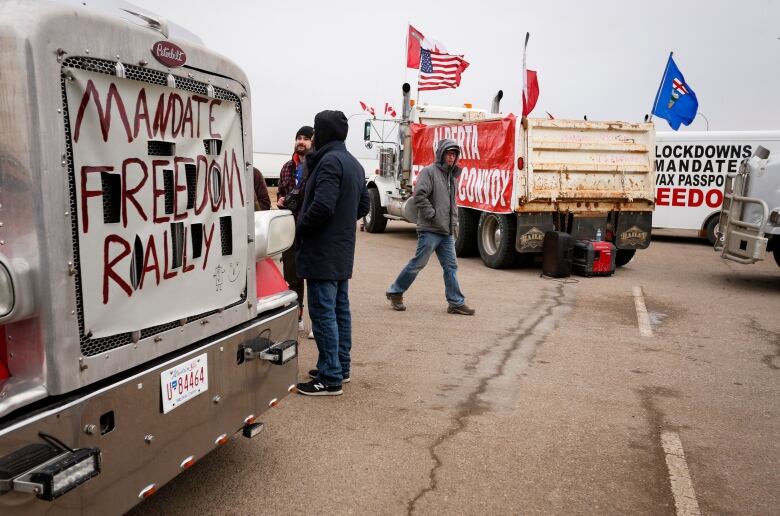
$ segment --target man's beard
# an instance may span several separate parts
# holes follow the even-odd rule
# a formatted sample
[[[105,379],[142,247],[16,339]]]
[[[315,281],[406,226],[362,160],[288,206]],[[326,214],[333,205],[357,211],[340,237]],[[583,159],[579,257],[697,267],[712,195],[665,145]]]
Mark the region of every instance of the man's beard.
[[[303,145],[296,145],[295,148],[295,153],[301,156],[305,155],[307,151],[306,147]]]

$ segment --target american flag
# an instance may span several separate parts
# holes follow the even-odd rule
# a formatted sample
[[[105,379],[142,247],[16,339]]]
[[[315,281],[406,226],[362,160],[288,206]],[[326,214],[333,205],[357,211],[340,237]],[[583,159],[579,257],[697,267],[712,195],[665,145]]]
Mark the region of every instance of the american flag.
[[[456,88],[460,85],[461,75],[464,70],[469,66],[468,62],[464,60],[462,56],[453,55],[422,49],[421,56],[420,73],[418,83],[418,91],[433,90],[451,88]]]

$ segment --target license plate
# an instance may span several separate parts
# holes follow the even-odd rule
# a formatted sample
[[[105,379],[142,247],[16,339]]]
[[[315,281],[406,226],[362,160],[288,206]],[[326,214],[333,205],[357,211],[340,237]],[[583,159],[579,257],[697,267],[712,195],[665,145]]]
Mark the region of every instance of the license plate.
[[[207,354],[203,354],[161,372],[161,383],[163,414],[167,413],[198,395],[208,390],[208,377]]]

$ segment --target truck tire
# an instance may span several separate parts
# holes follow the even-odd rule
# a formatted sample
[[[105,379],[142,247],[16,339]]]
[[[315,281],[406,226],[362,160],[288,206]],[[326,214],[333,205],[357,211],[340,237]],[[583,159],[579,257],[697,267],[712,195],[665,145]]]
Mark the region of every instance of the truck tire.
[[[704,227],[706,237],[710,244],[714,246],[716,243],[717,233],[719,225],[720,214],[719,213],[710,217],[707,221]]]
[[[780,242],[777,242],[773,250],[773,255],[776,263],[780,268]]]
[[[616,255],[616,267],[621,267],[629,263],[633,258],[636,252],[636,249],[618,249]]]
[[[488,267],[497,269],[511,267],[515,262],[518,255],[515,250],[516,222],[514,217],[492,213],[482,212],[478,223],[478,250],[483,261]]]
[[[382,233],[386,227],[388,219],[384,217],[384,210],[381,205],[380,196],[378,190],[375,188],[369,188],[368,192],[370,204],[369,211],[364,217],[363,220],[365,230],[371,233]]]
[[[475,210],[458,207],[458,224],[455,241],[455,249],[457,257],[466,257],[475,256],[478,252],[477,235],[479,220],[479,213]]]

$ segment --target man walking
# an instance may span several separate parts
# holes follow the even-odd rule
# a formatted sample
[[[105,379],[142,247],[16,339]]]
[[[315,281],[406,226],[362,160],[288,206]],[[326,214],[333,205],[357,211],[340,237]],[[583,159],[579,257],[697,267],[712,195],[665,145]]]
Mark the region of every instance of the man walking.
[[[457,179],[462,170],[457,164],[461,149],[456,142],[450,139],[445,139],[438,142],[435,163],[424,168],[420,173],[414,188],[414,199],[418,210],[417,227],[417,247],[415,255],[408,263],[385,293],[393,309],[402,312],[407,309],[403,302],[403,293],[408,290],[420,271],[425,267],[432,253],[435,251],[444,273],[445,296],[448,303],[447,312],[452,314],[473,315],[475,310],[467,306],[456,276],[457,266],[453,235],[458,222],[456,200]]]
[[[296,219],[300,211],[300,202],[290,202],[288,208],[284,200],[291,194],[296,195],[297,189],[302,188],[305,155],[311,149],[314,130],[309,126],[303,126],[296,133],[294,152],[291,159],[284,164],[280,172],[277,194],[277,205],[280,209],[290,209]],[[295,244],[282,253],[283,273],[285,280],[293,291],[298,295],[299,311],[298,323],[299,331],[304,331],[303,316],[304,282],[297,274],[295,259]]]
[[[309,313],[319,354],[316,369],[310,371],[311,381],[297,384],[298,393],[305,395],[342,395],[342,384],[350,380],[351,318],[348,295],[348,281],[352,275],[355,247],[357,221],[369,211],[369,201],[363,168],[347,150],[344,142],[348,131],[348,120],[341,111],[324,111],[316,114],[314,126],[314,151],[307,156],[308,178],[306,182],[303,204],[296,226],[296,260],[298,276],[307,280]]]

